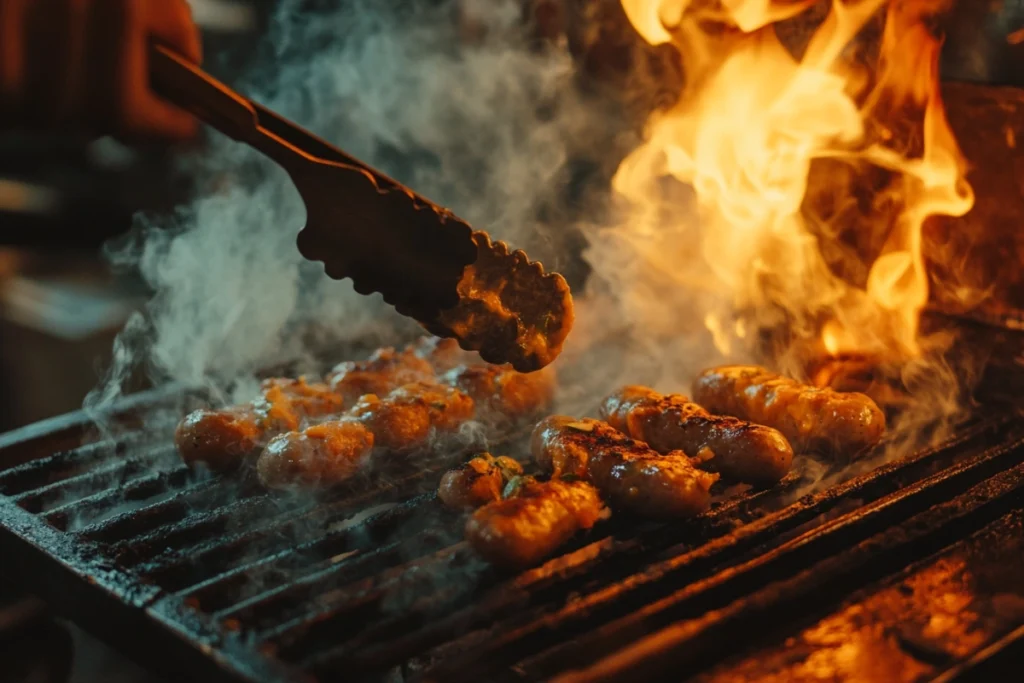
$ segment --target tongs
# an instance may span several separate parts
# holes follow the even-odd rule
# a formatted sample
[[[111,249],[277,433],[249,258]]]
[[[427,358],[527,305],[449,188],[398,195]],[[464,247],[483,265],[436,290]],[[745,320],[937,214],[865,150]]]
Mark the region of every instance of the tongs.
[[[414,318],[435,335],[456,338],[464,349],[477,351],[490,363],[510,363],[519,371],[533,371],[548,364],[557,355],[573,321],[571,297],[564,279],[556,273],[546,273],[542,265],[475,230],[457,216],[266,108],[237,93],[173,51],[156,43],[150,47],[150,77],[156,92],[224,134],[263,153],[288,171],[307,208],[307,223],[298,235],[298,248],[306,259],[323,262],[327,275],[335,279],[351,278],[358,293],[378,292],[403,315]]]

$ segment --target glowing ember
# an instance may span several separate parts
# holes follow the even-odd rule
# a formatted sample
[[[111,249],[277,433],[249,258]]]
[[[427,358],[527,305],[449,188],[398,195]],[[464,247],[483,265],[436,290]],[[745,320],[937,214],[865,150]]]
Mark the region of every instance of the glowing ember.
[[[720,352],[727,355],[750,345],[753,330],[785,326],[796,340],[818,339],[830,354],[863,353],[911,358],[919,354],[918,319],[929,297],[921,233],[929,216],[961,216],[973,206],[973,195],[964,178],[965,163],[944,115],[938,84],[939,40],[925,27],[928,17],[947,3],[942,0],[862,0],[836,1],[799,59],[780,43],[774,24],[798,15],[815,2],[771,0],[622,0],[627,17],[650,44],[672,43],[679,54],[687,83],[674,105],[651,116],[643,142],[620,166],[613,182],[617,193],[627,200],[629,217],[592,248],[591,257],[609,259],[610,246],[643,265],[630,267],[636,301],[667,284],[687,292],[685,306],[696,309]],[[813,221],[805,205],[812,179],[814,200],[838,208],[858,202],[851,189],[862,178],[882,177],[857,228],[859,242],[878,246],[862,265],[864,278],[839,278],[826,255],[824,242],[840,233],[840,227]],[[847,48],[869,20],[880,11],[887,12],[880,54],[867,75],[846,60]],[[633,320],[654,334],[680,332],[663,307],[675,304],[661,296],[659,312],[631,305]],[[686,209],[683,185],[693,187],[692,208]],[[624,266],[631,259],[623,254],[613,257]]]

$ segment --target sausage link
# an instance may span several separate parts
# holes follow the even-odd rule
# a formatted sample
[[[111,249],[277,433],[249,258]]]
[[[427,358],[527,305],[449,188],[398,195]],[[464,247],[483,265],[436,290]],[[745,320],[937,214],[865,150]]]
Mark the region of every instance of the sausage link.
[[[454,368],[440,376],[443,383],[457,388],[471,396],[477,404],[479,418],[489,422],[500,422],[505,420],[516,422],[535,415],[549,405],[552,399],[554,387],[553,372],[546,370],[525,374],[504,366],[484,365],[473,365]]]
[[[279,436],[270,442],[258,458],[257,467],[262,483],[271,488],[286,488],[293,485],[326,486],[336,484],[354,475],[374,448],[391,452],[408,453],[424,448],[437,433],[452,431],[473,416],[473,403],[469,397],[453,388],[423,383],[401,386],[383,398],[371,394],[362,397],[356,405],[341,418],[327,421]]]
[[[176,429],[175,442],[180,455],[187,464],[202,462],[215,471],[225,471],[237,466],[245,456],[255,451],[276,434],[298,428],[304,420],[341,412],[344,400],[324,383],[307,383],[304,378],[292,379],[273,378],[262,382],[260,397],[248,404],[216,410],[204,409],[195,411],[184,418]]]
[[[869,396],[858,393],[843,393],[807,385],[756,366],[723,366],[703,372],[694,382],[694,399],[713,413],[729,415],[777,429],[787,438],[797,452],[812,451],[855,458],[880,442],[885,432],[886,423],[884,414]]]
[[[356,401],[362,396],[371,394],[381,396],[385,395],[399,386],[420,381],[429,381],[434,377],[434,371],[430,364],[411,350],[399,352],[392,348],[380,348],[365,360],[342,362],[335,366],[326,378],[327,383],[349,404]]]
[[[375,436],[375,444],[381,448],[397,452],[410,452],[425,447],[433,435],[439,432],[452,432],[474,416],[474,401],[468,396],[455,388],[425,383],[415,383],[401,386],[382,398],[375,395],[364,396],[349,412],[349,417],[364,424]]]
[[[438,496],[445,505],[455,508],[476,508],[492,501],[500,499],[503,491],[511,479],[524,473],[522,467],[516,460],[503,456],[495,457],[488,453],[484,453],[445,473],[439,485]]]
[[[527,478],[511,497],[491,502],[478,509],[466,523],[465,536],[470,545],[483,557],[494,564],[517,569],[533,566],[550,555],[580,530],[591,528],[602,515],[604,508],[597,490],[587,482],[554,480],[542,483]]]
[[[555,476],[573,475],[584,479],[595,485],[614,508],[620,508],[642,516],[657,518],[689,517],[705,511],[710,505],[710,489],[720,476],[697,469],[683,451],[675,451],[662,455],[643,442],[632,439],[600,420],[552,416],[537,425],[531,439],[531,448],[534,459],[541,468]]]
[[[678,394],[663,395],[646,387],[628,386],[607,398],[601,408],[601,415],[613,427],[647,444],[660,453],[682,450],[697,456],[705,468],[737,480],[756,485],[769,486],[784,478],[792,466],[793,450],[786,438],[776,429],[751,423],[734,417],[713,415],[699,405]]]
[[[334,420],[277,436],[264,449],[257,462],[257,472],[262,485],[274,489],[288,489],[294,487],[326,487],[345,481],[358,471],[364,459],[369,456],[374,444],[374,435],[362,424],[348,420]]]

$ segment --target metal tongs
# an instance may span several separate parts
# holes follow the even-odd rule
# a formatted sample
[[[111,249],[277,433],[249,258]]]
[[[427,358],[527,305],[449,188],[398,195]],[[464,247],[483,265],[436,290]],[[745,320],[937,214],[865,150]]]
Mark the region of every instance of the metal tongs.
[[[530,371],[546,365],[558,352],[572,322],[571,300],[564,279],[555,273],[545,273],[541,265],[474,230],[455,215],[262,106],[238,94],[172,50],[154,43],[150,49],[150,76],[154,89],[162,96],[228,136],[258,150],[287,170],[307,207],[307,221],[298,238],[298,248],[306,259],[324,262],[326,273],[334,279],[352,278],[357,293],[378,292],[403,315],[414,318],[435,334],[456,338],[463,348],[480,351],[485,360],[495,363],[511,362],[516,369]],[[480,272],[486,268],[487,282],[507,293],[480,297],[480,278],[470,282],[464,277],[473,263]],[[549,337],[537,353],[538,334]],[[483,306],[483,301],[501,301],[497,307]]]

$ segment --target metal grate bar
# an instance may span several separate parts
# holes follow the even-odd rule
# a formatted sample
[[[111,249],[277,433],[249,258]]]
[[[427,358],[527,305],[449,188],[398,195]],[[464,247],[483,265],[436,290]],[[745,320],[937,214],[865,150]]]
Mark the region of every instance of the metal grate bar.
[[[391,542],[337,559],[333,558],[321,563],[321,568],[298,579],[288,585],[273,588],[219,613],[221,618],[232,618],[247,626],[264,632],[259,638],[266,639],[293,633],[312,621],[325,619],[340,610],[358,607],[375,602],[381,597],[383,589],[407,568],[402,561],[411,557],[421,558],[425,552],[436,562],[443,560],[460,548],[465,551],[464,544],[452,547],[449,539],[435,539],[419,537]]]
[[[485,630],[488,647],[496,647],[546,631],[551,625],[551,615],[574,612],[564,605],[565,596],[577,592],[591,592],[598,600],[613,603],[635,589],[642,593],[648,583],[671,579],[672,562],[700,545],[702,554],[690,570],[693,575],[734,559],[759,544],[765,543],[816,519],[850,501],[881,496],[947,463],[953,455],[964,456],[963,448],[998,433],[1004,421],[977,426],[940,445],[861,476],[820,495],[807,498],[771,516],[764,511],[792,498],[790,491],[800,480],[790,480],[779,487],[727,502],[725,506],[688,523],[672,525],[651,524],[638,529],[634,523],[624,527],[621,535],[609,527],[605,537],[525,574],[478,598],[472,606],[449,613],[412,631],[396,623],[368,624],[356,640],[342,643],[341,639],[315,656],[315,663],[337,659],[356,670],[393,664],[504,617],[512,619],[497,637]],[[453,651],[472,650],[486,657],[477,634],[472,633],[448,645]],[[667,563],[655,566],[633,577],[636,568],[661,557],[673,557]],[[761,518],[731,534],[738,523],[753,517]],[[417,615],[409,615],[409,624],[415,623]]]
[[[552,679],[562,682],[633,680],[637,677],[664,675],[670,669],[694,672],[745,642],[765,639],[764,625],[816,611],[841,600],[852,591],[912,564],[915,559],[937,552],[954,541],[977,530],[1024,503],[1024,466],[1019,465],[971,486],[955,498],[932,502],[896,525],[878,524],[851,546],[833,548],[827,540],[836,536],[836,529],[866,526],[864,520],[880,517],[874,513],[854,514],[803,536],[730,571],[688,587],[673,596],[673,614],[679,621],[639,640],[597,663],[575,656],[566,661],[567,648],[557,648],[516,667],[529,678],[551,679],[558,672],[570,671]],[[571,649],[592,646],[597,639],[607,642],[607,631],[603,628],[601,636],[585,638]],[[755,584],[752,570],[777,564],[781,566],[760,576]],[[642,619],[663,605],[655,604],[630,619]],[[907,499],[898,495],[893,501],[880,502],[875,511]],[[784,564],[787,557],[799,563],[797,572]],[[735,583],[743,584],[742,593],[729,589]],[[1021,450],[1022,441],[1013,450]]]
[[[137,565],[135,570],[168,590],[181,591],[189,586],[215,578],[230,570],[240,561],[264,561],[268,558],[299,554],[310,558],[324,552],[329,557],[353,549],[338,547],[350,545],[355,532],[349,528],[335,534],[327,530],[362,512],[367,507],[354,500],[343,506],[333,506],[328,510],[316,509],[313,514],[287,515],[272,520],[267,524],[254,529],[164,555],[156,561]],[[369,543],[383,541],[395,525],[409,521],[422,502],[422,497],[397,506],[392,514],[378,517],[373,525],[357,525],[362,537],[356,540],[361,547]],[[310,527],[322,530],[313,541],[299,542],[308,536]]]
[[[485,661],[492,662],[498,657],[515,659],[528,652],[545,649],[555,631],[562,638],[573,638],[591,629],[597,624],[625,617],[653,601],[659,600],[675,586],[686,585],[762,546],[779,542],[802,526],[818,519],[849,501],[872,501],[886,496],[904,496],[919,489],[921,482],[902,489],[907,468],[927,471],[933,457],[944,452],[949,443],[940,447],[894,463],[816,495],[807,497],[784,509],[738,529],[733,533],[691,549],[622,581],[591,592],[585,597],[567,604],[558,609],[538,609],[515,624],[509,624],[503,632],[481,644],[471,635],[446,646],[444,655],[452,658],[453,676],[462,669],[468,672]],[[1002,448],[984,450],[966,462],[976,467],[994,460],[1001,460],[1006,454]],[[357,667],[363,657],[383,657],[386,653],[378,649],[351,654],[345,661],[347,666]],[[951,477],[962,470],[963,464],[931,476]],[[606,649],[589,651],[608,651],[609,643],[595,645]],[[960,438],[951,442],[960,446]],[[617,634],[618,642],[623,642],[621,634]]]
[[[77,535],[88,540],[106,543],[112,543],[144,533],[154,527],[179,520],[195,511],[211,505],[209,501],[204,499],[204,494],[214,491],[223,484],[214,478],[193,483],[187,487],[177,491],[169,498],[152,503],[141,508],[120,513],[76,530]]]
[[[119,515],[124,507],[136,509],[158,496],[175,495],[178,489],[189,481],[193,475],[189,469],[183,466],[173,470],[158,472],[135,479],[123,487],[113,488],[59,506],[43,514],[48,523],[62,530],[74,530],[101,522],[111,517]]]
[[[156,529],[145,535],[120,544],[126,552],[120,557],[121,561],[129,565],[138,566],[138,570],[154,577],[195,566],[220,552],[231,553],[241,547],[247,547],[252,554],[277,552],[301,539],[299,528],[315,526],[321,529],[372,506],[402,500],[408,493],[401,488],[387,486],[355,495],[334,494],[326,498],[306,497],[282,500],[272,494],[263,495],[269,514],[245,519],[244,530],[210,540],[209,529],[196,529],[184,524]],[[257,546],[261,543],[267,543],[266,550],[260,550]],[[208,573],[199,580],[204,580],[211,575]]]
[[[987,683],[1000,680],[1014,671],[1019,671],[1021,662],[1024,661],[1024,624],[1011,632],[994,643],[977,653],[965,662],[946,671],[932,679],[931,683]]]
[[[258,634],[259,639],[285,661],[299,661],[308,656],[309,652],[329,647],[340,639],[351,638],[366,626],[367,620],[392,610],[399,611],[414,607],[416,598],[428,591],[436,592],[440,580],[442,590],[454,590],[458,596],[467,599],[472,595],[472,585],[467,585],[463,591],[451,581],[451,573],[483,572],[484,579],[490,570],[474,555],[464,541],[433,552],[429,557],[407,564],[392,561],[387,568],[369,577],[347,583],[338,588],[317,595],[315,601],[304,605],[297,615]]]
[[[307,664],[313,666],[320,661],[355,656],[361,665],[380,665],[405,659],[437,643],[459,635],[469,629],[522,611],[538,604],[547,605],[582,587],[582,583],[592,583],[607,578],[606,564],[613,562],[620,573],[632,573],[632,568],[685,539],[718,537],[733,529],[739,520],[749,515],[755,504],[784,496],[802,482],[795,474],[772,489],[747,493],[726,500],[699,518],[673,525],[647,522],[637,525],[636,520],[614,520],[600,528],[605,536],[595,541],[584,540],[582,546],[574,550],[572,544],[558,557],[509,581],[503,581],[487,594],[474,600],[471,606],[459,610],[456,602],[466,600],[464,592],[439,591],[431,593],[417,603],[416,608],[366,624],[347,642],[337,632],[332,643],[320,649],[303,645],[305,650],[314,652]],[[292,649],[296,651],[301,643],[292,643]]]
[[[405,631],[436,622],[473,600],[475,609],[479,609],[478,592],[501,579],[501,573],[484,565],[463,542],[421,560],[389,571],[390,576],[379,576],[360,585],[346,586],[339,595],[346,598],[334,606],[326,606],[321,595],[312,614],[304,614],[262,636],[279,648],[279,655],[288,660],[305,660],[325,650],[334,650],[340,642],[372,642],[374,633],[392,644]],[[746,512],[749,505],[763,497],[784,494],[788,487],[742,494],[717,505],[715,510],[688,525],[681,524],[671,531],[664,525],[653,523],[642,524],[639,530],[635,524],[621,519],[604,526],[603,533],[625,532],[630,537],[624,543],[610,536],[593,544],[585,538],[577,539],[563,550],[563,555],[557,562],[559,575],[567,575],[579,568],[571,566],[576,562],[581,565],[594,558],[593,547],[603,542],[617,544],[617,550],[626,555],[625,546],[642,549],[635,536],[638,531],[646,538],[677,541],[687,527],[691,535],[705,536],[713,524],[719,524],[722,533],[735,522],[735,516]],[[464,582],[442,580],[440,589],[436,584],[442,574],[465,572],[467,567],[475,570],[471,579]],[[537,572],[534,593],[542,592],[545,582]],[[526,588],[526,582],[519,582],[515,595],[521,595]],[[800,480],[795,475],[787,484],[794,487]],[[635,554],[629,557],[631,567],[635,567]],[[560,593],[568,589],[560,584],[555,591]],[[488,604],[485,611],[488,615],[494,604]],[[335,602],[337,593],[331,592],[331,600]],[[395,609],[395,603],[404,605],[402,609]],[[550,583],[553,577],[549,574],[546,582]],[[416,596],[413,601],[403,596]]]
[[[46,512],[63,505],[68,505],[86,497],[128,484],[139,475],[150,474],[161,464],[160,460],[165,453],[157,451],[135,456],[116,459],[101,466],[56,482],[12,496],[12,499],[29,512],[37,513]],[[174,460],[168,462],[172,469],[181,469],[180,461]]]
[[[86,445],[73,450],[63,451],[47,457],[35,459],[18,466],[0,472],[0,495],[16,495],[62,481],[89,471],[93,467],[109,459],[118,457],[139,446],[143,440],[141,437],[134,438],[126,437],[115,441],[104,441]]]
[[[368,517],[361,522],[329,531],[324,535],[273,554],[244,563],[199,583],[180,589],[179,595],[199,603],[208,611],[222,611],[264,590],[261,586],[292,581],[311,569],[310,556],[325,560],[383,544],[397,525],[403,524],[420,509],[421,504],[433,498],[432,494],[426,494]]]

